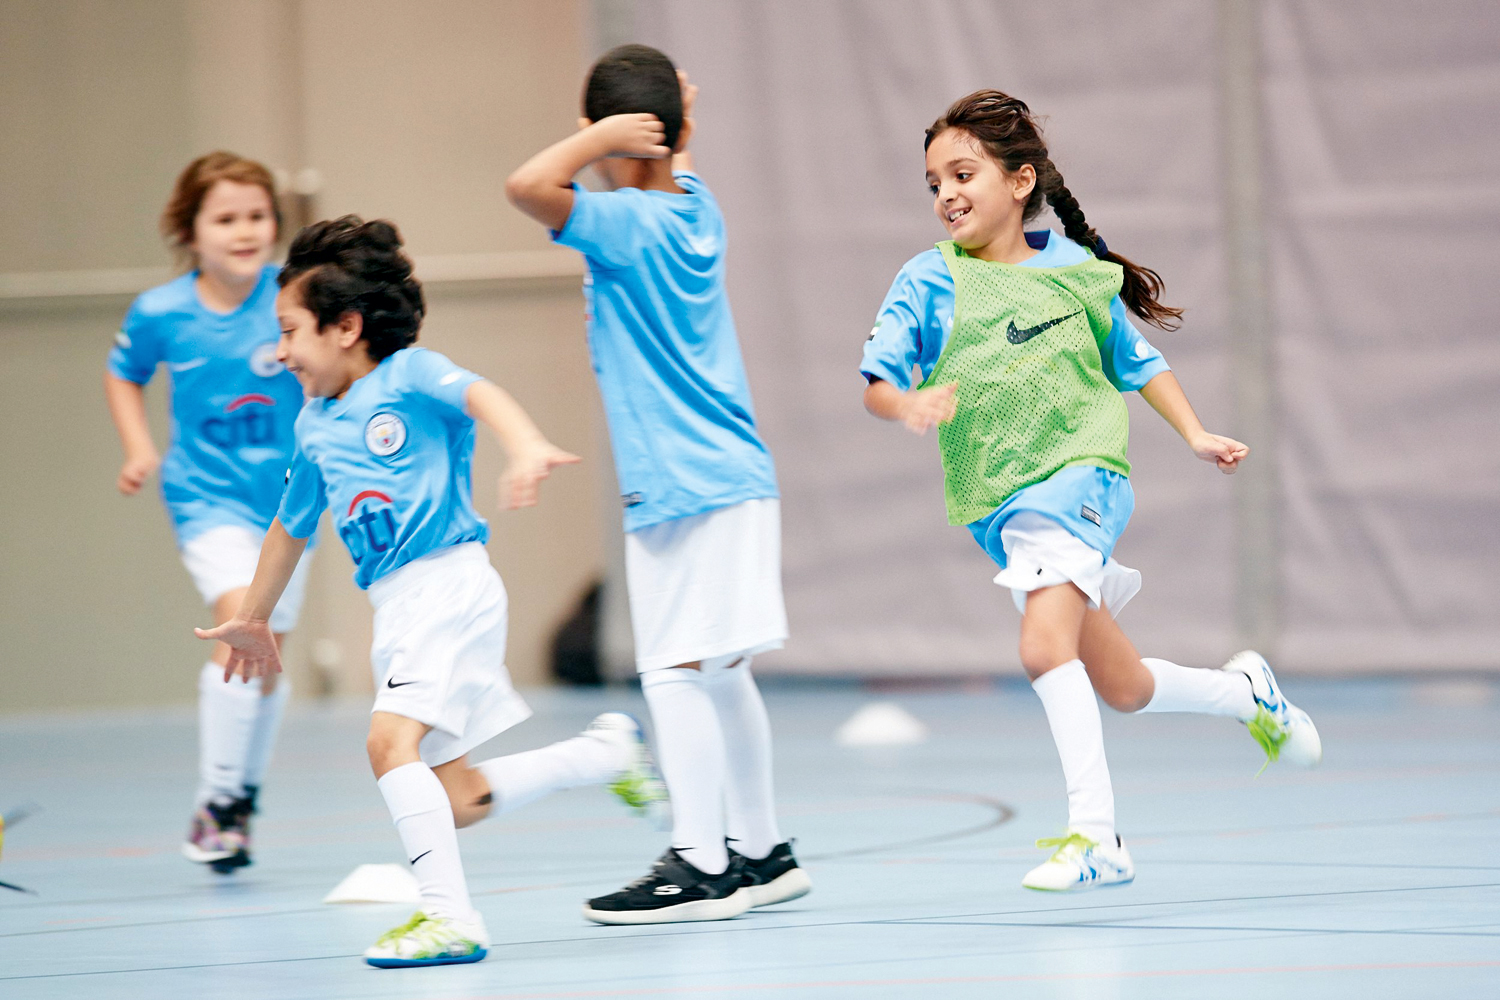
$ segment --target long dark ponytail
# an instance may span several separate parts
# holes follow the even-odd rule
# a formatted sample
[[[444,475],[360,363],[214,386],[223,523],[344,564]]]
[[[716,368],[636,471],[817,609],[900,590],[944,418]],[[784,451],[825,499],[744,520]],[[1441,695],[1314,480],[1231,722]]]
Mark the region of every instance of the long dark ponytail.
[[[1050,156],[1036,120],[1024,102],[996,90],[980,90],[957,100],[926,132],[924,150],[940,133],[953,129],[969,133],[991,157],[1012,173],[1028,162],[1036,170],[1037,180],[1022,215],[1028,222],[1040,212],[1044,201],[1052,208],[1069,239],[1089,249],[1097,258],[1118,264],[1125,270],[1121,298],[1128,308],[1149,323],[1165,330],[1180,327],[1181,309],[1168,306],[1159,301],[1164,285],[1158,273],[1109,250],[1106,243],[1088,223],[1077,199],[1072,195]]]

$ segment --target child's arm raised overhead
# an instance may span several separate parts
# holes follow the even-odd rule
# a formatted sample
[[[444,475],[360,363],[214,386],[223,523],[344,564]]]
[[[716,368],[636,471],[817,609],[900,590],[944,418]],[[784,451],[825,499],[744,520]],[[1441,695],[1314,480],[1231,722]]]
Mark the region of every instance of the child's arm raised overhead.
[[[236,674],[245,679],[280,672],[282,668],[278,649],[268,622],[309,540],[291,536],[278,520],[273,520],[265,538],[253,579],[234,618],[212,629],[193,629],[200,639],[222,641],[232,649],[225,665],[225,682]]]
[[[677,76],[681,86],[683,113],[683,121],[676,149],[673,154],[671,167],[674,172],[694,172],[694,163],[692,155],[687,148],[695,127],[693,109],[699,87],[690,83],[685,72],[678,70]]]
[[[664,145],[665,129],[660,120],[648,113],[613,115],[581,128],[577,133],[539,152],[512,173],[504,184],[507,199],[523,212],[550,229],[559,230],[565,225],[573,209],[573,178],[590,163],[608,156],[660,158],[670,155],[672,151]]]
[[[162,463],[151,435],[145,408],[144,386],[108,373],[104,377],[105,396],[108,408],[125,453],[124,461],[117,480],[117,487],[122,494],[133,495],[138,492],[146,480]]]
[[[539,484],[556,466],[581,462],[580,457],[562,450],[549,442],[524,410],[510,394],[493,383],[481,379],[470,384],[465,392],[465,403],[472,416],[489,427],[499,440],[506,455],[506,468],[500,479],[500,503],[503,508],[512,509],[536,505]]]
[[[1139,390],[1140,394],[1182,437],[1200,459],[1216,463],[1217,467],[1226,474],[1233,474],[1242,460],[1248,456],[1249,448],[1239,441],[1207,432],[1197,417],[1177,379],[1169,370],[1157,375]]]

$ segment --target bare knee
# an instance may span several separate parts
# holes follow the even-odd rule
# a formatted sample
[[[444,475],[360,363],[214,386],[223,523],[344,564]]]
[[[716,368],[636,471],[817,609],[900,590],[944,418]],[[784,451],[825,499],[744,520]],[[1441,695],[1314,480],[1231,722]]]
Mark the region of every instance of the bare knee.
[[[1052,634],[1040,629],[1023,629],[1019,652],[1022,665],[1031,680],[1035,680],[1052,669],[1077,657],[1076,644],[1059,635]]]
[[[1136,683],[1119,683],[1102,686],[1096,682],[1095,687],[1098,694],[1110,708],[1123,713],[1133,713],[1145,708],[1150,701],[1154,692],[1150,687],[1143,687]]]
[[[378,712],[373,715],[367,742],[367,753],[374,773],[377,778],[398,767],[420,761],[419,742],[429,727],[414,720],[384,712]]]

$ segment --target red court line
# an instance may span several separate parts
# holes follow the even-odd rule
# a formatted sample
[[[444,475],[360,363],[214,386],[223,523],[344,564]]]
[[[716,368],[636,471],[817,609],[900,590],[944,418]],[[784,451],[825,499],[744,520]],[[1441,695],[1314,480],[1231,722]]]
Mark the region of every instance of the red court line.
[[[813,981],[768,983],[654,987],[637,989],[530,993],[489,994],[460,998],[455,1000],[580,1000],[587,998],[741,993],[757,990],[795,990],[905,986],[924,986],[1141,979],[1201,976],[1229,976],[1267,974],[1294,974],[1324,972],[1359,972],[1485,968],[1500,968],[1500,961],[1473,961],[1469,962],[1428,962],[1187,969],[1171,969],[1118,972],[1023,974],[992,976]]]

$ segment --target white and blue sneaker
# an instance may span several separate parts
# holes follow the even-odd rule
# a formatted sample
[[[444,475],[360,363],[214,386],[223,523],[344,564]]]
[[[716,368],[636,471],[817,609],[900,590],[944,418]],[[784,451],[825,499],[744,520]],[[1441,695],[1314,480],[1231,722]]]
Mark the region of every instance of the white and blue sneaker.
[[[476,914],[470,922],[432,915],[419,910],[410,920],[383,935],[363,954],[367,963],[378,968],[404,968],[479,962],[486,957],[489,940],[482,919]]]
[[[1248,720],[1242,720],[1266,754],[1267,760],[1260,770],[1281,758],[1303,768],[1315,767],[1322,759],[1322,749],[1319,734],[1307,713],[1291,704],[1284,696],[1269,665],[1260,654],[1248,650],[1235,654],[1222,669],[1241,672],[1249,679],[1256,703],[1256,714]]]
[[[1102,844],[1070,828],[1064,837],[1039,839],[1036,846],[1056,848],[1048,860],[1030,871],[1022,880],[1022,886],[1033,890],[1062,892],[1084,890],[1107,886],[1128,884],[1134,880],[1133,861],[1117,834],[1113,844]]]
[[[622,712],[606,712],[596,717],[582,734],[621,748],[625,753],[626,764],[609,786],[609,790],[637,814],[646,819],[658,830],[670,830],[672,825],[669,799],[664,780],[654,760],[642,726],[633,716]]]

